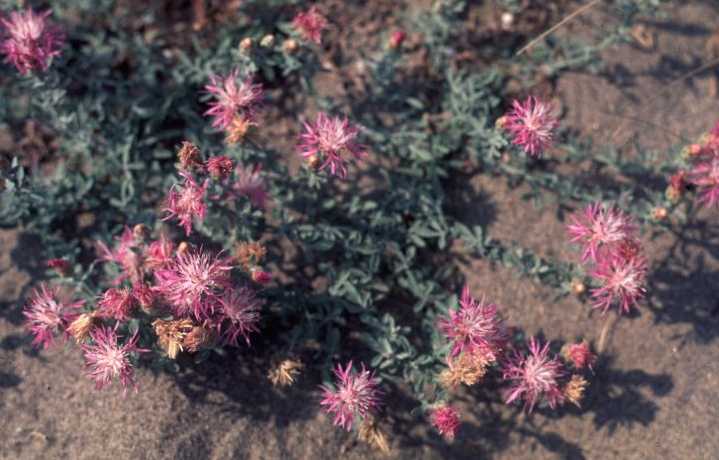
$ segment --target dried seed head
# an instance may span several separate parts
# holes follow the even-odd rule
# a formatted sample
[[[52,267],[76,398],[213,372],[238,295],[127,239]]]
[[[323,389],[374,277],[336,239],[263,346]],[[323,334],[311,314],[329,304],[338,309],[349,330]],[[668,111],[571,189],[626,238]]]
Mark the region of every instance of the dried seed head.
[[[583,397],[585,390],[589,383],[582,376],[577,374],[573,374],[570,380],[567,384],[564,389],[564,395],[566,399],[574,404],[578,407],[581,407],[581,400]]]
[[[79,316],[68,326],[67,331],[78,343],[84,342],[90,335],[91,330],[98,324],[98,321],[94,313],[84,313]]]
[[[267,34],[262,38],[260,42],[260,46],[267,48],[273,47],[275,43],[275,39],[274,35],[270,34]]]
[[[471,386],[475,384],[484,376],[491,361],[480,353],[469,353],[465,352],[458,356],[447,360],[447,368],[439,375],[439,381],[442,386],[447,389],[453,389],[457,387],[461,384]]]
[[[302,369],[304,368],[304,365],[299,361],[291,359],[285,359],[274,368],[269,371],[268,378],[275,387],[283,387],[292,385]]]
[[[200,150],[193,144],[185,140],[181,145],[180,149],[177,154],[178,160],[178,167],[183,170],[189,170],[202,165],[202,156]]]
[[[191,320],[187,319],[166,321],[158,319],[152,323],[155,332],[158,337],[158,343],[167,353],[169,359],[175,359],[178,353],[183,350],[183,341],[188,333],[193,330],[193,324]]]
[[[358,438],[362,441],[366,442],[383,453],[388,454],[390,450],[389,444],[385,435],[380,429],[376,420],[374,417],[366,417],[362,422],[359,428],[358,434]]]
[[[210,345],[213,340],[213,335],[209,330],[202,326],[194,326],[190,332],[185,336],[182,342],[183,349],[188,352],[194,353],[207,346]]]

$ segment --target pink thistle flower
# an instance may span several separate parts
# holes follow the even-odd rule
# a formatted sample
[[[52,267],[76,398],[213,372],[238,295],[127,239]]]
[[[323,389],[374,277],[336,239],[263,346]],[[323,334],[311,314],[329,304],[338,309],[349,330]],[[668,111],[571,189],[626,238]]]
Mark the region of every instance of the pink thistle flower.
[[[232,189],[236,195],[247,197],[254,206],[264,210],[267,196],[264,179],[261,174],[261,167],[258,165],[251,168],[246,168],[238,164],[235,170],[235,180],[232,185]]]
[[[531,96],[523,102],[514,100],[512,110],[504,117],[504,126],[513,137],[513,143],[522,148],[529,156],[540,157],[545,149],[552,143],[553,133],[559,122],[553,114],[550,106]]]
[[[144,261],[145,265],[149,270],[153,270],[165,267],[173,261],[175,246],[171,240],[167,238],[165,234],[161,234],[158,240],[154,241],[147,246],[144,255]]]
[[[206,204],[204,200],[205,193],[209,184],[208,179],[200,187],[190,174],[181,171],[180,175],[184,178],[184,182],[182,186],[174,185],[170,190],[167,197],[164,211],[169,214],[162,220],[168,220],[172,218],[178,219],[187,236],[191,234],[193,218],[203,221],[206,213]]]
[[[239,335],[243,337],[248,345],[250,344],[249,333],[258,331],[257,323],[260,321],[260,310],[265,301],[256,297],[255,292],[251,289],[246,287],[227,289],[224,294],[219,300],[219,308],[223,321],[217,326],[220,327],[224,324],[224,330],[222,333],[224,343],[233,346],[238,346],[238,341]]]
[[[102,326],[90,330],[91,343],[82,344],[81,347],[84,353],[85,364],[88,369],[88,376],[94,380],[98,391],[109,385],[115,379],[119,379],[125,393],[128,387],[134,387],[137,392],[137,386],[134,380],[134,369],[130,359],[131,353],[138,353],[147,352],[148,350],[138,348],[136,344],[138,339],[137,332],[122,345],[118,344],[118,337],[116,331],[117,327],[113,328]]]
[[[447,405],[443,405],[433,410],[430,417],[432,425],[437,429],[440,434],[449,440],[453,440],[455,437],[460,425],[459,414],[455,409]]]
[[[239,80],[239,69],[235,69],[228,76],[211,75],[209,84],[204,87],[215,99],[205,114],[213,117],[212,127],[225,130],[231,127],[236,115],[241,115],[243,119],[250,120],[254,119],[257,108],[263,94],[262,85],[253,83],[251,78]]]
[[[45,71],[49,66],[51,58],[60,54],[60,49],[63,45],[64,39],[63,32],[46,18],[52,14],[50,10],[37,14],[31,8],[24,11],[10,13],[9,19],[0,19],[4,32],[5,38],[0,47],[0,51],[6,55],[6,61],[12,63],[21,74],[26,74],[33,70],[40,70]]]
[[[688,180],[697,187],[697,191],[699,195],[699,203],[708,207],[712,207],[719,204],[719,152],[718,154],[707,155],[695,162],[693,167],[689,172],[687,176]]]
[[[646,260],[642,254],[638,253],[638,249],[623,249],[632,243],[627,242],[614,252],[601,257],[591,276],[600,282],[601,286],[592,290],[591,294],[595,301],[594,308],[600,308],[606,313],[613,303],[618,303],[621,312],[629,312],[638,302],[644,296],[646,279],[648,269]]]
[[[508,338],[508,332],[502,320],[497,313],[498,306],[494,304],[486,304],[482,301],[475,300],[470,294],[469,287],[465,285],[460,301],[460,308],[456,310],[450,310],[448,318],[442,318],[438,324],[439,329],[453,342],[451,356],[455,357],[465,351],[474,354],[479,353],[485,360],[494,361],[502,351]]]
[[[78,310],[84,305],[84,301],[76,301],[69,303],[65,303],[59,300],[59,290],[55,287],[48,288],[46,284],[42,284],[33,293],[28,303],[23,310],[26,321],[25,326],[34,336],[32,343],[36,348],[48,349],[54,342],[54,334],[61,332],[65,332],[68,325],[79,316]]]
[[[563,347],[562,354],[576,369],[582,369],[586,367],[592,368],[593,364],[596,362],[597,356],[591,352],[589,345],[585,340],[579,343],[568,344]]]
[[[208,172],[212,177],[216,179],[221,180],[229,176],[232,172],[233,165],[232,161],[229,157],[223,156],[217,156],[209,159],[206,163],[206,168]]]
[[[97,247],[101,260],[114,263],[118,265],[123,269],[123,272],[113,283],[118,284],[129,277],[134,284],[143,278],[141,258],[134,250],[137,246],[137,242],[131,229],[126,225],[120,237],[116,239],[117,243],[112,251],[103,242],[97,241]]]
[[[298,13],[294,18],[292,22],[294,28],[305,40],[320,44],[322,36],[322,31],[327,28],[328,23],[326,18],[321,14],[316,6],[312,6],[308,11]]]
[[[506,394],[504,401],[508,404],[520,399],[524,400],[524,408],[530,413],[538,401],[545,400],[552,409],[565,400],[559,382],[565,373],[562,364],[556,357],[549,357],[549,342],[542,347],[541,342],[532,337],[529,342],[529,354],[527,355],[515,351],[514,355],[506,362],[503,371],[503,379],[511,381],[512,385]]]
[[[571,223],[566,227],[572,242],[579,243],[584,246],[582,257],[583,262],[590,259],[596,262],[598,257],[598,251],[602,246],[616,244],[628,239],[632,238],[637,229],[632,219],[621,211],[614,208],[606,208],[600,203],[587,205],[582,214],[578,212],[571,216]]]
[[[132,291],[127,288],[109,288],[102,296],[98,302],[98,311],[101,316],[107,318],[113,318],[119,321],[126,321],[130,318],[130,314],[134,306]]]
[[[350,124],[348,118],[331,117],[324,113],[319,112],[314,123],[304,123],[304,131],[300,136],[300,141],[298,147],[299,152],[305,159],[322,158],[322,163],[318,169],[329,167],[331,174],[344,178],[347,174],[347,154],[357,159],[362,158],[365,154],[364,146],[356,143],[355,139],[359,133],[358,128]]]
[[[324,397],[320,404],[325,407],[325,411],[329,414],[334,414],[334,424],[350,432],[356,415],[363,418],[376,409],[380,403],[381,392],[378,388],[379,380],[368,370],[363,365],[359,373],[352,368],[352,361],[350,361],[344,370],[339,363],[334,371],[337,380],[335,388],[325,385],[321,386]]]
[[[181,318],[193,314],[198,320],[207,319],[214,312],[218,299],[218,291],[230,285],[229,273],[232,267],[226,259],[214,255],[201,251],[187,251],[178,255],[170,266],[154,271],[156,285],[153,289],[169,303],[176,317]]]

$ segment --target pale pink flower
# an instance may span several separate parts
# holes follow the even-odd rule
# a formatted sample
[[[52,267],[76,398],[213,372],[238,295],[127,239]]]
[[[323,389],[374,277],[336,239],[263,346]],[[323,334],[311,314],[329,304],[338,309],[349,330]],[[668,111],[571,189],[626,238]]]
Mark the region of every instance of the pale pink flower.
[[[247,197],[253,205],[258,208],[264,209],[266,201],[267,195],[264,179],[261,174],[261,168],[259,165],[252,167],[243,167],[239,163],[235,169],[235,180],[231,187],[233,192],[237,195]]]
[[[321,14],[316,6],[312,6],[308,11],[298,13],[294,18],[292,24],[295,29],[305,40],[320,44],[322,36],[322,31],[327,28],[328,23],[326,18]]]
[[[111,328],[104,326],[94,327],[90,332],[91,343],[81,344],[89,377],[94,380],[98,390],[110,385],[113,380],[119,379],[125,393],[128,387],[134,387],[137,391],[137,386],[134,380],[134,370],[130,358],[132,353],[138,353],[147,352],[148,350],[138,348],[136,344],[138,339],[137,332],[122,345],[118,344],[118,337],[116,331],[117,327]]]
[[[257,325],[260,319],[260,310],[265,301],[256,297],[254,290],[247,287],[235,288],[227,289],[224,294],[219,300],[219,313],[222,319],[218,325],[222,330],[222,337],[225,344],[234,346],[238,346],[239,335],[243,337],[248,345],[250,344],[249,333],[258,331]]]
[[[232,161],[229,157],[225,156],[216,156],[207,160],[205,167],[210,175],[214,178],[218,180],[222,180],[229,176],[232,172],[233,165]]]
[[[320,404],[325,407],[326,412],[334,415],[334,424],[350,432],[356,415],[363,418],[376,409],[380,403],[381,392],[378,388],[379,381],[363,364],[360,372],[354,371],[351,360],[344,370],[339,363],[334,371],[337,380],[335,388],[322,384],[323,398]]]
[[[465,351],[474,354],[478,353],[489,361],[495,361],[504,347],[508,338],[508,332],[503,321],[497,312],[498,306],[494,304],[486,304],[484,300],[478,301],[472,297],[468,286],[464,286],[460,302],[459,310],[449,310],[449,317],[441,318],[438,324],[439,328],[453,343],[451,356],[456,356]]]
[[[549,355],[549,343],[544,344],[532,337],[529,342],[529,355],[515,351],[513,356],[505,363],[503,371],[503,379],[511,381],[511,386],[505,396],[505,401],[508,405],[516,400],[523,400],[525,410],[531,412],[538,401],[546,401],[552,409],[563,402],[564,398],[559,381],[565,374],[562,364],[557,358]]]
[[[449,440],[453,440],[455,437],[460,425],[459,414],[453,407],[446,405],[435,408],[432,410],[430,418],[432,424],[442,436]]]
[[[23,11],[11,12],[9,18],[0,20],[4,30],[4,39],[0,47],[0,51],[6,55],[6,61],[11,62],[21,74],[26,74],[33,70],[47,70],[52,57],[59,55],[64,39],[63,32],[46,18],[52,14],[50,10],[37,14],[31,8]]]
[[[216,309],[220,291],[224,288],[229,286],[231,266],[227,259],[201,251],[189,251],[179,254],[169,266],[159,269],[154,272],[156,284],[154,290],[168,302],[176,317],[186,317],[192,314],[199,320],[208,319]]]
[[[703,156],[696,161],[687,176],[688,181],[696,186],[699,197],[698,202],[708,207],[712,207],[719,204],[719,152]]]
[[[582,261],[590,259],[596,262],[598,257],[598,251],[603,246],[619,244],[623,241],[634,237],[637,227],[630,217],[614,207],[606,208],[600,203],[595,203],[587,206],[582,213],[578,212],[571,216],[571,222],[567,227],[571,241],[583,245]]]
[[[133,295],[131,290],[127,288],[111,288],[106,290],[98,302],[98,312],[102,317],[109,318],[113,318],[119,321],[126,321],[130,318],[130,314],[134,306],[133,300]]]
[[[504,127],[508,130],[513,137],[512,143],[521,147],[530,156],[539,157],[552,142],[554,131],[559,122],[554,115],[551,106],[540,101],[534,97],[530,96],[523,102],[514,100],[512,109],[505,117]]]
[[[595,301],[594,308],[599,308],[606,312],[612,304],[617,303],[621,312],[629,312],[645,294],[645,287],[648,268],[646,258],[635,249],[627,254],[626,246],[633,243],[627,242],[614,252],[601,257],[592,273],[592,277],[600,283],[600,287],[592,290],[591,294]]]
[[[122,268],[123,272],[114,282],[116,285],[129,277],[133,284],[141,280],[143,276],[142,267],[142,261],[140,256],[135,250],[137,247],[137,243],[131,229],[126,225],[120,237],[116,239],[115,247],[111,250],[102,241],[97,241],[97,247],[101,260],[112,262],[118,265]]]
[[[42,283],[33,293],[23,310],[26,321],[25,326],[34,336],[32,343],[35,347],[46,349],[54,343],[54,335],[65,332],[68,325],[80,314],[78,310],[84,305],[84,301],[64,302],[59,299],[59,289],[55,287],[49,287]]]
[[[204,197],[206,191],[209,184],[207,179],[202,186],[198,185],[190,174],[182,171],[180,175],[184,178],[184,182],[182,186],[174,184],[167,195],[164,211],[169,214],[162,220],[168,220],[174,218],[178,219],[188,237],[192,230],[193,219],[204,220],[206,212],[206,205]]]
[[[168,239],[165,234],[161,234],[158,240],[151,242],[146,248],[144,254],[144,261],[145,265],[149,270],[153,270],[164,267],[173,262],[175,246],[172,240]]]
[[[210,84],[206,85],[205,89],[216,98],[204,114],[213,117],[213,127],[225,130],[229,129],[236,115],[241,115],[243,119],[253,120],[263,94],[262,85],[253,83],[250,77],[243,80],[239,79],[239,69],[235,69],[227,76],[210,75]]]
[[[364,147],[355,141],[359,133],[358,128],[350,124],[348,118],[331,117],[324,113],[319,112],[314,123],[304,123],[304,131],[300,136],[300,141],[298,147],[299,153],[305,158],[316,158],[321,162],[320,169],[329,168],[331,173],[342,178],[346,177],[348,156],[359,159],[366,155]]]

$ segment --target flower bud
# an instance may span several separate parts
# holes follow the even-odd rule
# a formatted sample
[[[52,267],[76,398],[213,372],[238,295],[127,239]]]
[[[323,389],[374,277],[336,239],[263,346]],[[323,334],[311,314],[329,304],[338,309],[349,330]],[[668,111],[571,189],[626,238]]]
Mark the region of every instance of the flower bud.
[[[190,245],[185,240],[178,245],[177,251],[177,255],[180,256],[186,253],[190,250]]]
[[[251,37],[245,37],[240,41],[239,48],[242,53],[247,53],[252,49],[253,43],[253,42]]]
[[[260,46],[264,47],[265,48],[269,48],[273,47],[275,43],[275,39],[274,35],[270,34],[268,34],[263,37],[260,42]]]
[[[575,295],[579,296],[585,293],[586,291],[586,286],[581,280],[575,279],[571,281],[571,290]]]
[[[263,271],[260,267],[255,267],[251,269],[251,277],[254,282],[261,284],[266,284],[272,280],[272,276],[269,272]]]
[[[395,30],[391,35],[388,44],[389,48],[395,50],[400,48],[405,40],[407,35],[405,31],[401,30]]]
[[[149,230],[146,225],[142,224],[138,224],[133,227],[133,236],[136,242],[144,242],[149,236]]]
[[[668,217],[668,212],[666,208],[662,207],[655,207],[652,211],[652,218],[657,221],[661,221],[664,220]]]
[[[179,169],[184,170],[188,170],[201,165],[201,152],[194,144],[184,141],[181,145],[180,149],[177,154],[179,163],[178,164]]]
[[[59,258],[55,258],[47,261],[46,264],[47,267],[53,269],[61,276],[66,276],[69,274],[71,266],[69,261]]]
[[[288,54],[292,54],[298,50],[299,46],[298,42],[294,39],[289,38],[291,39],[286,39],[283,43],[282,47],[284,52]]]

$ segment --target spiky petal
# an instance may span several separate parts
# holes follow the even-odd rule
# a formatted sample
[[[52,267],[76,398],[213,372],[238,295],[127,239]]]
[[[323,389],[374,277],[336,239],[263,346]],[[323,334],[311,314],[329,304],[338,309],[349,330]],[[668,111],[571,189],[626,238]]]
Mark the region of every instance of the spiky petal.
[[[0,23],[4,29],[3,33],[4,39],[0,45],[0,50],[6,57],[6,61],[12,63],[21,74],[26,74],[33,70],[40,70],[44,71],[48,68],[51,58],[60,54],[60,50],[64,41],[63,31],[46,19],[52,14],[50,10],[38,14],[31,9],[9,13],[9,18],[0,19]]]
[[[234,288],[227,289],[224,294],[219,300],[219,313],[222,319],[218,326],[222,330],[221,332],[224,343],[234,346],[238,346],[239,337],[242,336],[248,345],[250,344],[249,334],[258,331],[257,323],[260,321],[260,311],[264,301],[258,298],[253,290],[247,287]]]
[[[449,440],[453,440],[455,437],[460,425],[459,414],[457,410],[452,407],[447,405],[443,405],[432,410],[430,418],[432,424],[442,436]]]
[[[149,350],[137,348],[137,332],[122,345],[118,343],[117,327],[111,328],[104,326],[99,326],[90,331],[91,342],[80,345],[83,351],[88,374],[95,382],[97,389],[102,389],[111,384],[114,379],[119,380],[125,393],[129,387],[137,388],[134,378],[134,369],[130,359],[131,353],[141,353]]]
[[[294,28],[305,40],[320,44],[322,36],[322,32],[327,26],[327,19],[321,14],[316,6],[312,6],[308,11],[298,13],[294,18],[292,22]]]
[[[239,79],[239,69],[234,69],[231,73],[225,76],[217,75],[210,76],[210,84],[206,85],[205,89],[216,98],[205,113],[213,118],[212,126],[219,129],[227,130],[232,126],[234,118],[239,115],[248,120],[253,120],[263,95],[262,85],[253,83],[251,78]]]
[[[362,365],[361,371],[357,372],[352,367],[351,360],[344,369],[339,363],[334,371],[336,378],[336,384],[334,388],[327,385],[321,386],[324,397],[320,404],[325,407],[325,411],[329,414],[334,414],[334,424],[350,431],[354,422],[355,415],[363,419],[379,406],[381,393],[378,387],[379,381],[374,375]]]
[[[472,297],[468,286],[464,286],[460,302],[459,310],[450,310],[449,317],[441,318],[438,324],[439,328],[453,343],[451,356],[456,356],[464,352],[471,354],[483,356],[487,361],[494,361],[502,350],[508,338],[507,330],[501,318],[498,314],[498,305],[486,303],[482,300],[478,301]]]
[[[558,123],[551,106],[531,96],[522,102],[517,100],[513,101],[512,109],[504,118],[504,127],[513,137],[512,142],[523,149],[529,156],[540,157],[544,151],[552,142],[554,131]]]
[[[32,343],[35,347],[46,349],[54,343],[54,336],[63,332],[67,333],[67,326],[81,314],[78,310],[84,305],[84,301],[76,301],[68,303],[59,300],[59,291],[57,287],[49,287],[45,284],[41,284],[33,293],[28,304],[24,306],[23,314],[26,319],[25,327],[34,337]]]
[[[359,133],[359,129],[351,124],[347,118],[331,117],[320,111],[314,123],[304,123],[304,131],[300,136],[300,142],[298,146],[299,153],[306,159],[317,158],[322,162],[318,169],[329,168],[331,174],[344,178],[347,174],[347,164],[349,157],[359,159],[366,155],[364,147],[355,141]]]
[[[532,337],[529,342],[529,355],[516,351],[510,359],[505,363],[503,371],[503,379],[508,380],[511,385],[505,396],[505,402],[509,404],[517,400],[523,400],[525,410],[531,412],[538,401],[546,401],[552,409],[562,403],[564,398],[559,381],[565,374],[562,364],[556,357],[549,356],[549,343],[544,344]]]
[[[178,219],[188,237],[192,230],[193,219],[204,220],[206,212],[206,206],[204,195],[209,183],[205,181],[202,186],[198,185],[191,175],[185,172],[180,172],[184,180],[183,186],[173,185],[168,194],[164,210],[168,215],[162,220],[168,220],[172,218]]]
[[[606,207],[597,202],[589,205],[581,212],[576,213],[570,217],[571,223],[566,227],[572,242],[581,244],[583,248],[582,257],[583,261],[591,260],[596,262],[598,258],[598,252],[601,247],[620,243],[625,240],[634,238],[637,227],[631,218],[621,211],[613,207]]]

